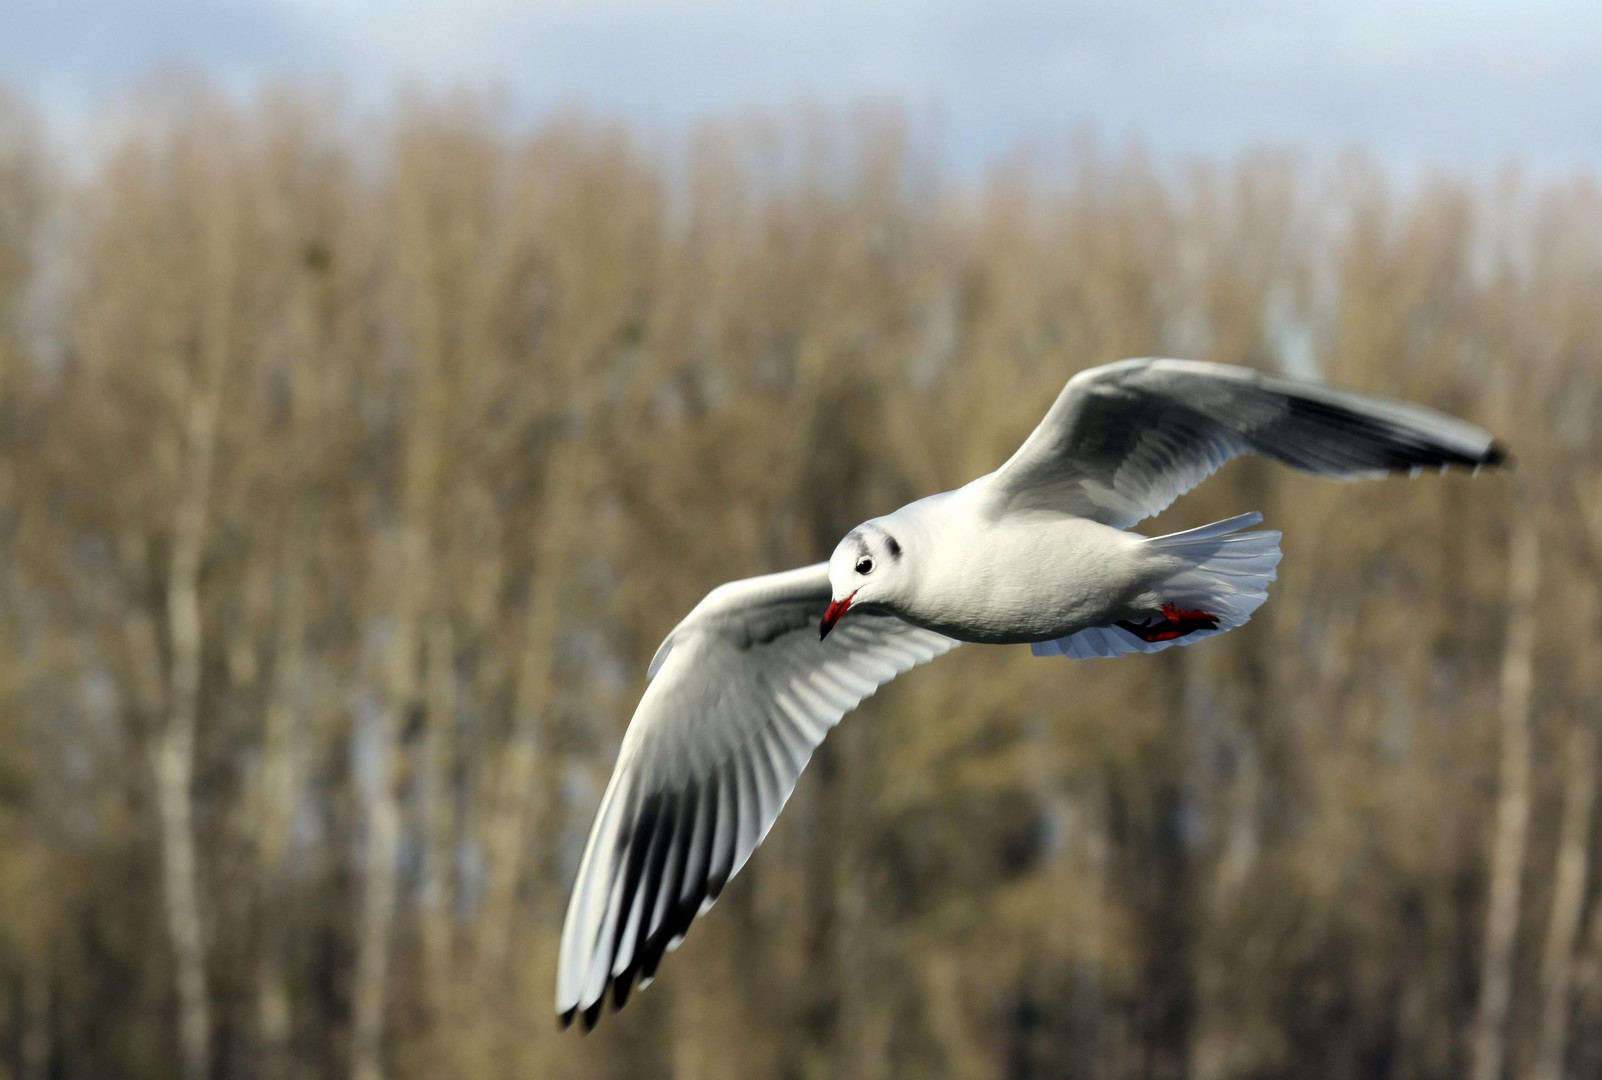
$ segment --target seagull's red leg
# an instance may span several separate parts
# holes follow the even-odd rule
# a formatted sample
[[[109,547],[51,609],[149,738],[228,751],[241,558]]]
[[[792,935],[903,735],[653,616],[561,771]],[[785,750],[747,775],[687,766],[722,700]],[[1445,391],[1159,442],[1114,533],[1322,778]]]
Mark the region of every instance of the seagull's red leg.
[[[1188,610],[1179,608],[1176,604],[1169,603],[1162,606],[1163,620],[1153,622],[1149,619],[1137,624],[1123,619],[1114,624],[1147,642],[1158,642],[1176,639],[1198,631],[1216,629],[1219,621],[1217,617],[1200,610]]]

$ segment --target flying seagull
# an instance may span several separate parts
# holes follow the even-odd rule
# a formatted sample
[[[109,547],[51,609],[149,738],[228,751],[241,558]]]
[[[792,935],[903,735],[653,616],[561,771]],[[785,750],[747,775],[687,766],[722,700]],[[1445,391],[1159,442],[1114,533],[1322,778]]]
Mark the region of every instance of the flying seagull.
[[[1253,512],[1184,532],[1150,538],[1125,530],[1160,511],[1238,454],[1256,453],[1308,473],[1345,478],[1500,465],[1506,450],[1480,428],[1424,408],[1219,364],[1169,359],[1134,359],[1085,370],[1071,378],[1038,427],[1003,466],[961,488],[922,499],[851,529],[825,563],[725,584],[711,591],[661,642],[596,816],[573,888],[561,939],[555,1005],[564,1027],[577,1015],[592,1029],[609,990],[621,1008],[637,978],[642,986],[763,840],[814,749],[842,716],[898,674],[966,643],[1029,643],[1036,656],[1112,657],[1190,644],[1240,626],[1263,603],[1281,557],[1278,531],[1242,531],[1263,521]]]

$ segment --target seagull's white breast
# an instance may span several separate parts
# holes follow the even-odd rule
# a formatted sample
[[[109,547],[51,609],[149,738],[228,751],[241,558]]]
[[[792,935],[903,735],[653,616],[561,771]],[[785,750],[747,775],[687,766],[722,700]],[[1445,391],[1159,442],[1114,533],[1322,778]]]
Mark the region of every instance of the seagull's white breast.
[[[1050,640],[1130,614],[1151,604],[1139,600],[1151,581],[1172,569],[1168,561],[1150,551],[1143,537],[1082,518],[1054,513],[1010,514],[996,521],[968,511],[964,488],[943,499],[912,505],[923,509],[920,531],[939,540],[921,551],[915,588],[896,613],[915,623],[965,641],[988,643],[1020,643]]]

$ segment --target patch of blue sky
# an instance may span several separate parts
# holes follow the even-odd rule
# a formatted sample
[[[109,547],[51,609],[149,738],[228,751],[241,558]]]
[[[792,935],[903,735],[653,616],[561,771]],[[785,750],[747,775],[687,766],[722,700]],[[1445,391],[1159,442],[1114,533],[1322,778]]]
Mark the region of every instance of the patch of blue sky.
[[[308,78],[345,85],[360,102],[380,103],[400,85],[498,87],[519,119],[577,105],[649,129],[677,131],[705,117],[781,112],[802,103],[839,110],[863,102],[900,105],[934,128],[946,159],[963,169],[980,169],[1022,141],[1093,127],[1111,142],[1138,137],[1159,154],[1225,155],[1266,143],[1320,153],[1358,145],[1399,166],[1489,170],[1515,158],[1538,171],[1602,167],[1602,5],[1561,0],[1224,0],[1206,5],[1169,0],[821,0],[756,4],[741,0],[464,0],[453,3],[391,0],[0,0],[0,78],[20,86],[52,117],[81,117],[166,63],[199,68],[239,95],[273,78]]]

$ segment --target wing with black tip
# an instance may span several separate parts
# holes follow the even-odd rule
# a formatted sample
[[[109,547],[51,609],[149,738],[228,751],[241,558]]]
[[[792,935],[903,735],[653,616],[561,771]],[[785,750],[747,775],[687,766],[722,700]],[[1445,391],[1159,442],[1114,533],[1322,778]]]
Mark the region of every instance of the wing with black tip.
[[[984,508],[994,516],[1021,510],[1055,510],[1124,528],[1159,512],[1235,456],[1253,452],[1309,473],[1347,478],[1416,473],[1420,470],[1501,465],[1507,451],[1480,428],[1430,409],[1308,382],[1272,377],[1247,368],[1189,360],[1133,359],[1088,369],[1072,377],[1034,432],[1004,465],[984,480]]]
[[[901,672],[952,649],[958,642],[883,614],[853,610],[820,642],[817,625],[831,598],[826,565],[729,583],[711,592],[669,636],[651,664],[652,678],[627,730],[614,771],[592,827],[571,896],[560,946],[555,1008],[565,1024],[580,1015],[593,1028],[609,988],[619,1008],[635,983],[649,983],[664,952],[676,946],[695,916],[706,911],[768,832],[815,748],[842,716]]]

